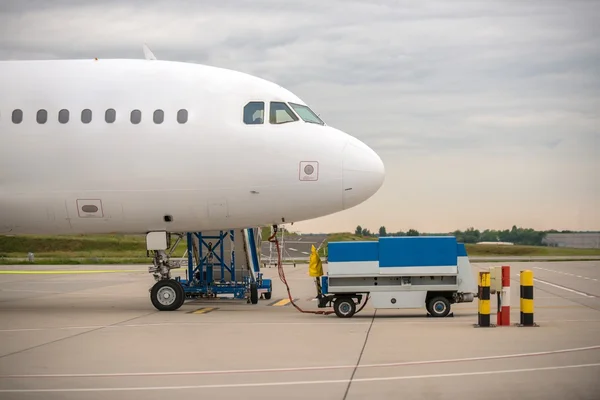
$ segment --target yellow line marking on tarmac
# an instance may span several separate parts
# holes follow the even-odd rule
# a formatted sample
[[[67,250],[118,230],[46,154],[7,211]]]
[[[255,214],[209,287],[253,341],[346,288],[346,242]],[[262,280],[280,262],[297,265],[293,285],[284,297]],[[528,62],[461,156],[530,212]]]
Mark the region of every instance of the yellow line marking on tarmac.
[[[133,272],[148,272],[144,270],[0,270],[0,274],[37,274],[82,274],[105,273]]]
[[[218,309],[219,308],[212,308],[208,307],[210,308],[201,308],[190,313],[195,314],[205,314]]]
[[[273,306],[284,306],[290,303],[289,297],[284,299],[280,300],[272,305]]]
[[[283,299],[273,304],[273,306],[283,306],[289,303],[291,301],[288,299]]]

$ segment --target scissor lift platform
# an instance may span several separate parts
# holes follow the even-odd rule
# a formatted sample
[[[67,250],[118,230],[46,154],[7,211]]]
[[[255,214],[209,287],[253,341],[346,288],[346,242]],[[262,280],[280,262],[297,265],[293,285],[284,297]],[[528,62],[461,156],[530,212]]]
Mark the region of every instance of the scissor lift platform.
[[[159,280],[153,287],[150,292],[152,302],[157,309],[171,311],[177,309],[183,305],[186,299],[209,298],[222,298],[226,297],[239,300],[247,299],[248,303],[257,304],[261,296],[270,300],[272,293],[272,281],[263,277],[260,271],[259,249],[260,243],[260,229],[251,228],[247,229],[223,231],[187,233],[187,263],[186,278],[176,277],[172,279]]]
[[[259,239],[257,230],[251,228],[238,231],[238,238],[233,230],[204,233],[200,232],[187,234],[187,252],[188,262],[187,279],[178,279],[184,289],[187,298],[210,297],[220,297],[224,295],[232,295],[234,299],[242,299],[247,298],[250,303],[254,304],[258,303],[259,295],[263,295],[267,299],[271,299],[272,285],[271,280],[263,278],[260,269],[257,243]]]

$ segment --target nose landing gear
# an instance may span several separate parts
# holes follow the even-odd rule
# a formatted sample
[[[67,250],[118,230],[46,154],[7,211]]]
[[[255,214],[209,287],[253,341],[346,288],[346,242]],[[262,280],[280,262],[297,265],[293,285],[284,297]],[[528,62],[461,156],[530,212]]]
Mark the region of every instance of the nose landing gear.
[[[158,281],[150,290],[150,296],[153,306],[160,311],[173,311],[179,309],[185,301],[186,295],[182,285],[178,281],[171,279],[164,279]]]

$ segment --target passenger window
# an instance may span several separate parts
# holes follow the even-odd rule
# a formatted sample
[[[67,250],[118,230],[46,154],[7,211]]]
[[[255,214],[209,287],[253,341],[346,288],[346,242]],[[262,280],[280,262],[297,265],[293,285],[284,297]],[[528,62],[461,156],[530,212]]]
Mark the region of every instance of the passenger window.
[[[131,113],[130,119],[133,124],[139,124],[141,121],[141,111],[139,110],[133,110]]]
[[[114,123],[116,119],[116,111],[113,109],[107,109],[105,113],[105,121],[108,123]]]
[[[89,109],[84,109],[81,114],[81,121],[86,124],[90,123],[92,119],[92,111]]]
[[[18,109],[15,109],[12,113],[12,122],[16,124],[20,124],[22,122],[23,118],[23,114],[22,110]]]
[[[271,102],[269,115],[271,124],[282,124],[284,123],[298,121],[298,118],[285,103],[281,102]]]
[[[162,110],[158,109],[160,110],[155,110],[153,117],[154,123],[159,124],[161,124],[164,120],[164,114],[163,110]]]
[[[60,123],[64,124],[68,122],[69,120],[69,111],[65,109],[63,109],[59,111],[58,115],[58,119]]]
[[[47,111],[43,109],[39,109],[36,116],[36,119],[39,124],[45,124],[47,121]]]
[[[177,114],[177,119],[178,123],[183,124],[185,124],[188,120],[188,111],[185,109],[180,109]]]
[[[264,102],[248,102],[244,108],[243,119],[245,124],[263,124],[264,120],[264,110],[265,112]]]

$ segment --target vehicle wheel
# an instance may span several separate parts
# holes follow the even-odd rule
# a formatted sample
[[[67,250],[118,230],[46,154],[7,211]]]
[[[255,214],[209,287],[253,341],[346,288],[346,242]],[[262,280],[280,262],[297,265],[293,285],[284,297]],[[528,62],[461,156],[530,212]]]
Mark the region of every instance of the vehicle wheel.
[[[258,292],[257,284],[255,283],[251,283],[250,286],[250,300],[252,304],[257,304],[259,299]]]
[[[188,297],[188,295],[185,291],[182,285],[179,281],[174,281],[177,285],[178,289],[179,289],[181,294],[181,298],[180,303],[178,308],[180,308],[185,302]]]
[[[174,311],[181,307],[185,299],[185,293],[180,283],[171,279],[158,281],[152,288],[150,293],[151,301],[154,307],[160,311]]]
[[[427,309],[433,317],[444,317],[448,315],[450,311],[451,305],[448,299],[444,297],[433,297],[427,305]]]
[[[263,294],[265,299],[267,300],[271,299],[272,295],[272,292],[266,292],[264,293]]]
[[[341,318],[349,318],[353,316],[356,310],[356,306],[352,298],[348,297],[340,297],[335,300],[334,305],[334,310],[337,316]]]

